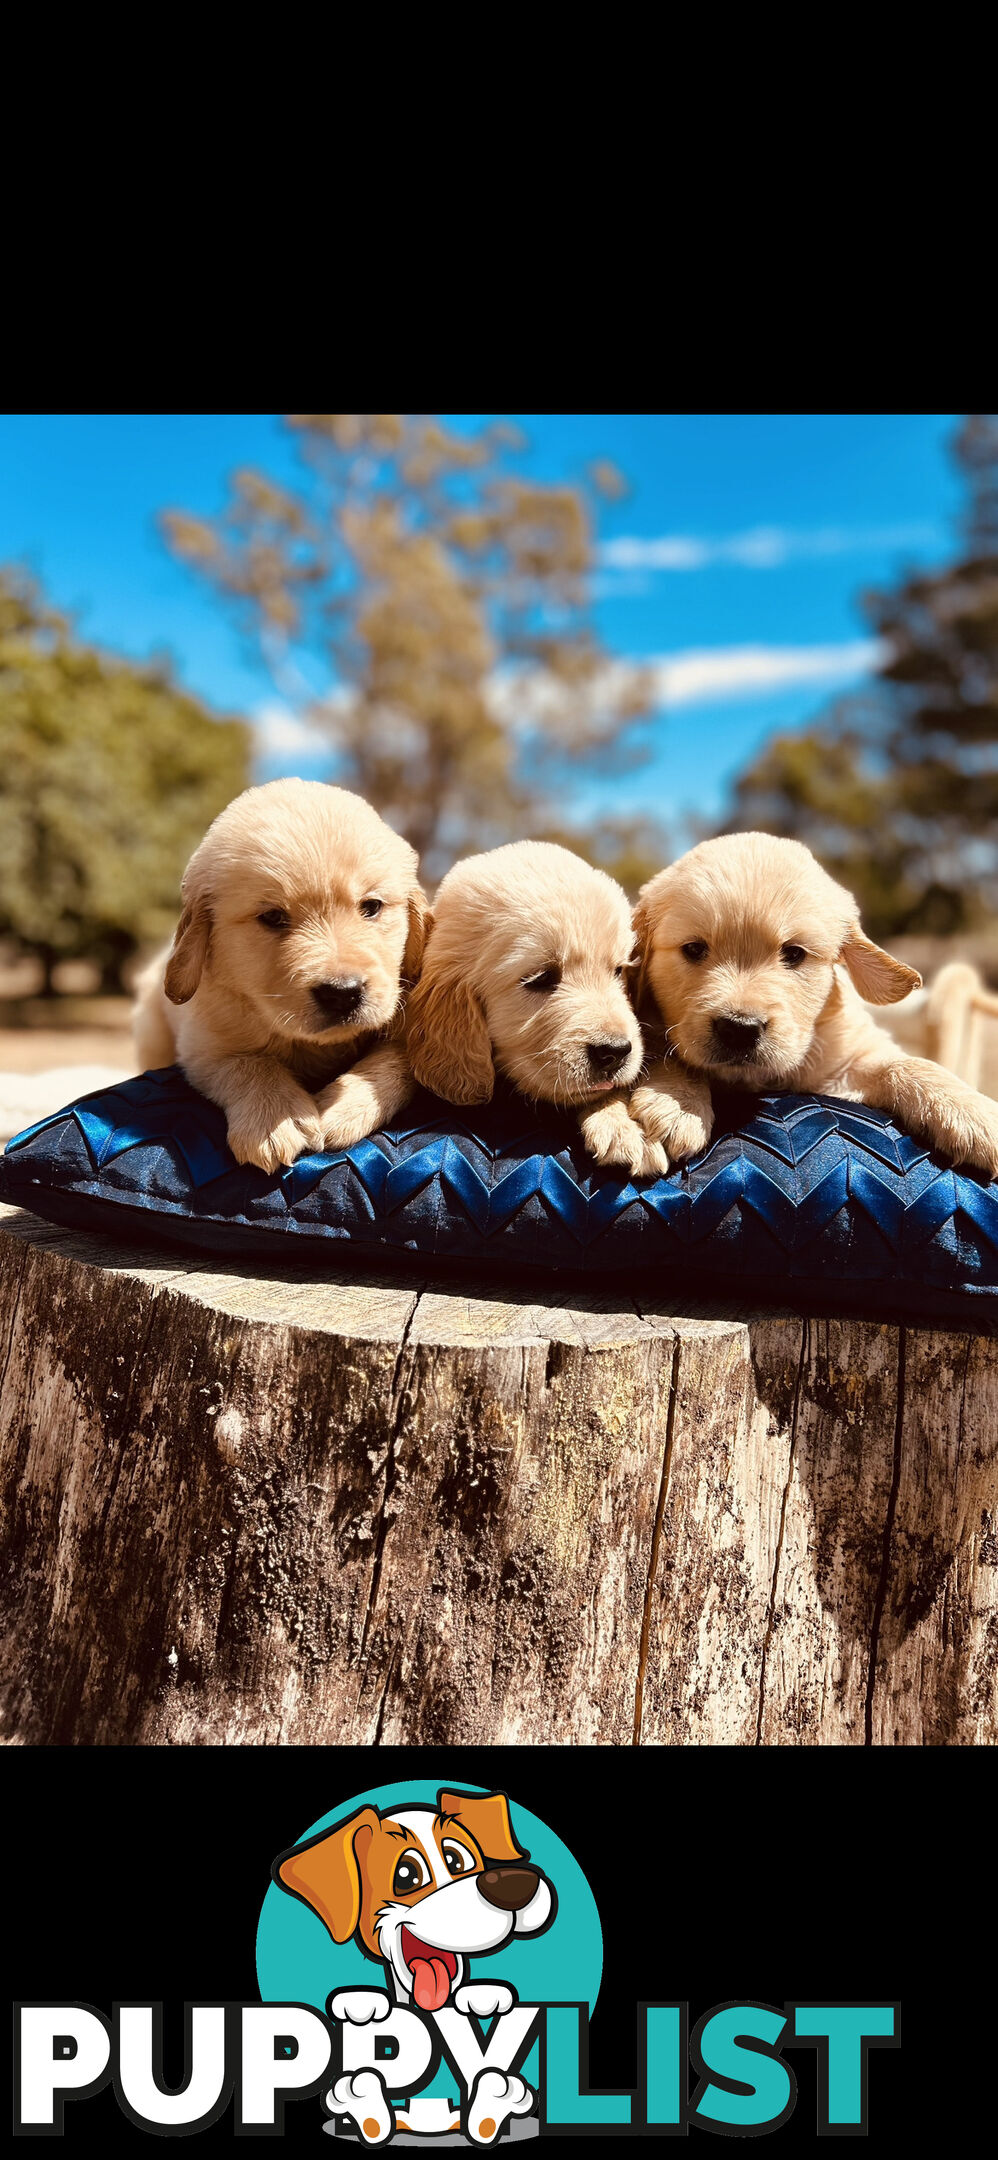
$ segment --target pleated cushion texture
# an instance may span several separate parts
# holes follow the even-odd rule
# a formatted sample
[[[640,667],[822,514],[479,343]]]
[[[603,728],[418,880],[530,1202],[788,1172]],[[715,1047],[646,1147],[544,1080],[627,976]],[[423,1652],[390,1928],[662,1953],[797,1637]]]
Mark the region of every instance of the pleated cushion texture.
[[[782,1297],[791,1306],[816,1296],[865,1311],[933,1320],[950,1313],[980,1324],[998,1315],[998,1186],[954,1169],[876,1110],[834,1098],[792,1095],[723,1097],[713,1140],[702,1156],[664,1178],[634,1180],[592,1162],[571,1115],[503,1091],[488,1105],[465,1113],[421,1091],[394,1124],[342,1152],[306,1155],[275,1176],[237,1165],[227,1147],[225,1117],[171,1066],[86,1096],[12,1139],[0,1166],[1,1197],[61,1224],[178,1241],[202,1251],[279,1258],[352,1245],[367,1259],[411,1254],[430,1262],[499,1263],[506,1272],[631,1277],[631,1289]]]

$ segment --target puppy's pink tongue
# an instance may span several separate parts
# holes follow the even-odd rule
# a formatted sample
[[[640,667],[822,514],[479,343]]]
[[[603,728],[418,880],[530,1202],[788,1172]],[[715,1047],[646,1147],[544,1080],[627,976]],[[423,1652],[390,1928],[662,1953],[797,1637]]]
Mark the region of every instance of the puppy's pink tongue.
[[[418,2006],[425,2011],[431,2012],[442,2008],[447,2000],[450,1982],[447,1966],[441,1959],[420,1959],[413,1959],[411,1967],[413,1975],[413,1992]]]

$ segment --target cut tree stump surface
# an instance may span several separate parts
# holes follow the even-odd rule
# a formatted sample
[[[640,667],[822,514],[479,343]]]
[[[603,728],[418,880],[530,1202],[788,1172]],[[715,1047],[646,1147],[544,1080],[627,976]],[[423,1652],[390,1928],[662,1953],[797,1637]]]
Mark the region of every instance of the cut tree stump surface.
[[[400,1277],[249,1267],[111,1245],[0,1206],[0,1458],[3,1496],[0,1730],[8,1743],[405,1743],[965,1744],[998,1738],[998,1341],[972,1334],[771,1312],[661,1309],[654,1296],[481,1289]]]

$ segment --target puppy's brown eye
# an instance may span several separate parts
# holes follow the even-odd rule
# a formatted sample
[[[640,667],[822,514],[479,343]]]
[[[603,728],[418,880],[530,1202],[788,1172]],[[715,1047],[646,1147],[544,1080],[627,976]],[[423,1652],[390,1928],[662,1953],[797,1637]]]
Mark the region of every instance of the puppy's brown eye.
[[[475,1863],[469,1851],[454,1840],[444,1840],[442,1846],[442,1853],[449,1872],[452,1876],[458,1876],[473,1871]]]
[[[396,1866],[393,1882],[393,1890],[396,1896],[401,1896],[423,1887],[430,1879],[429,1872],[422,1857],[409,1849],[402,1856]]]
[[[553,991],[558,987],[561,981],[561,970],[556,966],[552,966],[541,971],[529,978],[522,979],[522,987],[533,992],[546,993]]]
[[[796,969],[803,963],[807,956],[805,948],[793,943],[786,943],[781,948],[781,959],[788,968]]]
[[[383,901],[375,896],[369,896],[360,903],[360,912],[366,919],[373,919],[381,913],[384,905]]]
[[[266,911],[258,916],[257,921],[265,928],[272,931],[286,930],[290,925],[290,919],[286,911],[278,908],[274,908]]]
[[[693,964],[700,963],[708,952],[708,946],[705,940],[692,940],[683,944],[681,948],[684,957]]]

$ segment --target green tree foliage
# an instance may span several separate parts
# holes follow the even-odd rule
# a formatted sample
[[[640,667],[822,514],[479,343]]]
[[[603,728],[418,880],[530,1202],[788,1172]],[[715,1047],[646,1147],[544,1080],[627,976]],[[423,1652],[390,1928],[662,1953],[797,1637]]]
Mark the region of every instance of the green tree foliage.
[[[288,415],[303,460],[301,485],[290,491],[251,469],[235,473],[228,503],[214,520],[169,511],[162,520],[169,546],[227,599],[266,656],[280,688],[329,733],[336,779],[364,794],[416,846],[431,880],[459,853],[553,825],[559,799],[576,773],[618,770],[644,755],[640,723],[650,704],[644,674],[611,661],[593,629],[589,593],[597,500],[622,492],[615,468],[598,462],[581,485],[544,485],[515,469],[524,440],[504,422],[458,436],[427,415]]]
[[[57,960],[84,957],[98,961],[105,988],[120,987],[120,968],[140,943],[167,935],[176,917],[180,877],[187,857],[218,810],[248,783],[250,736],[242,721],[214,721],[200,703],[174,686],[166,667],[139,667],[108,658],[75,638],[65,620],[46,606],[33,583],[14,571],[0,569],[0,935],[41,960],[47,987]]]
[[[948,935],[998,911],[998,415],[970,415],[961,424],[952,449],[969,491],[958,559],[941,571],[906,575],[894,589],[864,595],[863,610],[884,647],[885,657],[870,691],[840,702],[810,730],[774,738],[736,784],[735,828],[757,827],[801,838],[859,895],[869,930],[880,936],[916,931]]]

